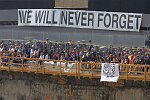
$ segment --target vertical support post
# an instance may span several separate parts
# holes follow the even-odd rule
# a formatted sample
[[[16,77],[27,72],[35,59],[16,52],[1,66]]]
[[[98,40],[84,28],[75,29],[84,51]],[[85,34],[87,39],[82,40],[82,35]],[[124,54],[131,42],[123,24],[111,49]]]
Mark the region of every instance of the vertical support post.
[[[126,80],[128,80],[129,68],[131,66],[126,66]],[[130,65],[130,64],[129,63],[129,65]]]
[[[60,62],[60,77],[62,74],[62,72],[61,67],[62,69],[61,64],[61,60]]]
[[[80,68],[81,62],[79,62],[78,65],[78,79],[80,79]]]
[[[146,81],[147,71],[147,66],[144,66],[144,81]]]
[[[9,61],[5,63],[5,66],[8,66],[10,72],[11,69],[10,68],[10,57],[6,56],[5,56],[8,60]]]
[[[10,62],[11,57],[8,57],[8,65],[10,66],[11,63]]]
[[[22,66],[22,71],[23,73],[23,69],[24,59],[23,56],[21,59],[22,63],[21,68]]]
[[[91,64],[91,78],[93,78],[93,68],[94,64],[97,64],[95,63],[88,63]]]
[[[76,78],[78,75],[78,62],[75,62],[76,70]]]
[[[38,58],[34,59],[36,60],[36,64],[35,65],[37,68],[36,67],[37,71],[38,74]]]

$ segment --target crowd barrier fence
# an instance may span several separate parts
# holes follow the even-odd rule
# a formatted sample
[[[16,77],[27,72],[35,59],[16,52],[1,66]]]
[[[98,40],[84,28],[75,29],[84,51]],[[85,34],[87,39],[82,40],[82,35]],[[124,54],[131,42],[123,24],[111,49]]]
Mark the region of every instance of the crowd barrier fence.
[[[54,75],[58,75],[71,76],[75,77],[79,79],[82,77],[95,78],[100,78],[101,76],[101,63],[97,62],[80,62],[74,61],[56,60],[45,59],[33,58],[18,57],[0,56],[0,57],[0,70],[10,71],[17,72],[26,72],[37,73]],[[119,79],[130,80],[137,80],[146,81],[150,81],[150,65],[144,65],[126,64],[119,64],[119,75],[120,73]]]

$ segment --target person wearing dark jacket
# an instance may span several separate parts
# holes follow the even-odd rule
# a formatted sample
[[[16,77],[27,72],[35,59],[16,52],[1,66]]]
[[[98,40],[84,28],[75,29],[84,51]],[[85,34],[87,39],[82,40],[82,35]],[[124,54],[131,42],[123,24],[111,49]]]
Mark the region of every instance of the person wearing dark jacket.
[[[149,48],[150,48],[150,36],[148,36],[146,41],[145,42],[145,46]]]

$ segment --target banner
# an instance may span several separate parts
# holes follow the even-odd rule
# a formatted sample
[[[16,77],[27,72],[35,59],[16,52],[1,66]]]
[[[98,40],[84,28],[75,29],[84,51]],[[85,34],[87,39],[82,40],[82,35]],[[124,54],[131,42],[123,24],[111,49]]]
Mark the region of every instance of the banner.
[[[134,31],[139,32],[141,24],[142,16],[142,14],[132,13],[127,13],[111,12],[93,11],[78,10],[74,10],[56,9],[18,9],[18,26],[50,26],[69,27],[80,28],[99,29],[110,30],[129,31]]]
[[[119,77],[119,64],[111,63],[102,63],[101,76],[101,80],[99,81],[104,81],[113,82],[117,82]]]

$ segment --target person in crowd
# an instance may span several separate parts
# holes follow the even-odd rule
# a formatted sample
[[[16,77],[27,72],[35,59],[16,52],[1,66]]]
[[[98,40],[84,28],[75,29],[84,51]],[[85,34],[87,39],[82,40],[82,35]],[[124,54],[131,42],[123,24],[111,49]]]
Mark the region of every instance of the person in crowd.
[[[9,60],[8,56],[9,57],[10,56],[9,53],[8,49],[5,47],[3,52],[2,56],[4,56],[4,58],[2,58],[2,61],[4,65],[8,65],[7,64]]]
[[[20,56],[18,57],[35,58],[43,59],[60,60],[75,61],[84,62],[88,62],[113,63],[133,64],[141,64],[150,65],[150,49],[148,48],[142,48],[134,47],[136,48],[130,47],[123,47],[105,46],[101,46],[95,45],[89,41],[90,42],[86,44],[86,42],[84,41],[75,43],[74,41],[64,42],[63,41],[59,42],[55,42],[49,41],[47,38],[46,42],[41,41],[35,42],[35,43],[31,41],[27,42],[15,41],[7,41],[9,42],[1,41],[0,44],[0,49],[1,55],[6,56],[10,56],[15,57]],[[7,60],[9,59],[5,59],[5,62],[9,61]],[[148,43],[145,44],[148,45]],[[3,60],[4,62],[4,57]]]
[[[147,36],[147,38],[145,42],[145,46],[149,48],[150,48],[150,36]]]
[[[41,60],[45,58],[44,57],[43,52],[40,53],[39,62],[38,62],[41,66],[42,64],[43,61]]]

